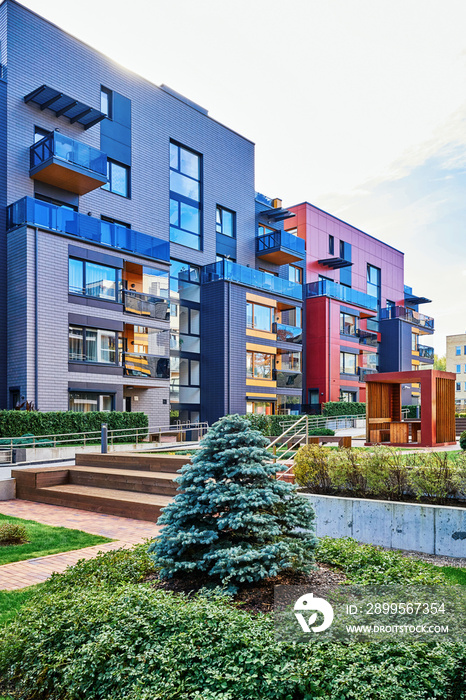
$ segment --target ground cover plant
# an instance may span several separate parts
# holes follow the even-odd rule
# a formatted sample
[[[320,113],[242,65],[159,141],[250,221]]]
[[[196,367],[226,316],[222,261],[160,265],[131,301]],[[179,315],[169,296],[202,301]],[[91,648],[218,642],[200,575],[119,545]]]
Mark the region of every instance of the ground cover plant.
[[[26,601],[16,619],[0,632],[0,693],[24,700],[69,700],[73,698],[125,700],[235,700],[240,699],[309,700],[322,697],[331,700],[403,700],[408,697],[417,700],[465,700],[464,680],[466,669],[466,645],[460,640],[407,641],[402,638],[373,642],[336,643],[313,637],[303,646],[275,638],[271,615],[248,613],[231,598],[212,591],[190,596],[152,589],[155,568],[144,544],[129,550],[118,550],[100,555],[96,560],[82,561],[62,574],[57,574]],[[347,539],[322,539],[316,551],[316,558],[347,572],[349,581],[379,582],[394,576],[395,568],[405,583],[421,583],[420,574],[425,583],[448,582],[439,567]]]
[[[26,530],[26,542],[15,544],[8,543],[2,544],[0,539],[0,565],[58,553],[96,545],[112,541],[111,539],[98,535],[90,534],[79,530],[42,524],[34,521],[15,518],[0,514],[0,531],[6,522],[22,531]]]
[[[466,454],[458,452],[452,453],[445,452],[407,453],[385,446],[375,446],[368,450],[347,449],[329,450],[316,445],[303,445],[297,452],[294,458],[294,474],[298,485],[313,493],[317,493],[379,498],[390,500],[415,500],[437,504],[446,504],[455,499],[455,504],[461,504],[466,498]]]

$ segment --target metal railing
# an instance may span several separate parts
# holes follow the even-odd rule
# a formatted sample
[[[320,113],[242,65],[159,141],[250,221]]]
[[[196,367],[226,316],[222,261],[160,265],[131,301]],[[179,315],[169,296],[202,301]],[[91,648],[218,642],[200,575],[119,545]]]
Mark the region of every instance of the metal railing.
[[[225,259],[221,261],[204,266],[201,271],[201,283],[203,284],[220,280],[235,282],[267,291],[294,298],[302,301],[302,285],[244,266]]]
[[[132,290],[124,290],[124,308],[125,312],[134,314],[163,321],[169,320],[170,316],[169,303],[167,299],[144,293],[137,292]]]
[[[330,280],[320,280],[305,284],[305,298],[310,298],[314,297],[325,296],[366,308],[375,311],[377,310],[377,299],[363,292]]]
[[[391,307],[380,310],[380,320],[386,320],[398,318],[433,331],[434,329],[434,318],[422,314],[407,307],[401,306],[393,306]]]
[[[270,252],[271,250],[282,249],[290,251],[297,257],[303,258],[305,255],[305,244],[304,240],[285,231],[275,231],[256,237],[256,255],[259,257]]]
[[[30,148],[30,166],[31,170],[45,163],[53,158],[59,159],[63,161],[80,167],[95,173],[107,179],[107,155],[102,151],[57,132],[53,131],[42,139],[34,144]]]
[[[191,441],[196,442],[204,436],[210,425],[206,422],[199,422],[193,423],[189,422],[178,422],[170,425],[108,430],[108,443],[112,445],[120,443],[134,444],[149,443],[153,436],[172,435],[177,436],[188,433],[197,437]],[[49,448],[54,447],[99,445],[101,441],[101,429],[91,431],[33,436],[0,438],[0,450],[12,450],[16,448]]]

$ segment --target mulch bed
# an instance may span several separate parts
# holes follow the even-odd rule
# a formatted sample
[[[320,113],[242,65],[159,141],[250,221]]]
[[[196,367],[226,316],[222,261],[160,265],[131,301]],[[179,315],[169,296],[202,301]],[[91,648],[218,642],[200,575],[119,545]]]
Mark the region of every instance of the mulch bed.
[[[346,580],[346,576],[340,571],[332,569],[323,564],[319,564],[317,569],[307,575],[290,572],[284,572],[275,577],[267,579],[255,584],[249,584],[237,592],[232,598],[232,602],[242,609],[252,613],[265,612],[272,612],[274,604],[274,587],[279,585],[298,586],[304,586],[309,589],[318,588],[319,594],[334,590],[342,582]],[[145,580],[150,582],[154,588],[189,595],[197,592],[202,588],[212,587],[212,580],[206,576],[194,575],[180,576],[169,580],[160,579],[158,574],[153,574]]]

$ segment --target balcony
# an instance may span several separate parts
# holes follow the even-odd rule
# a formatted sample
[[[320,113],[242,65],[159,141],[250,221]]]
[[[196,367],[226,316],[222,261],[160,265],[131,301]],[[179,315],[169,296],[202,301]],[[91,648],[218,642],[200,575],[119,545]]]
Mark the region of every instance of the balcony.
[[[124,375],[127,376],[152,378],[161,379],[170,379],[170,363],[169,358],[155,355],[130,353],[124,353],[123,358]]]
[[[30,177],[40,181],[80,195],[85,194],[107,183],[107,156],[103,152],[54,131],[30,147]]]
[[[149,318],[161,321],[169,320],[170,315],[169,308],[169,302],[165,299],[151,295],[137,292],[127,289],[124,293],[124,312],[135,314],[145,318]]]
[[[393,306],[391,307],[380,310],[380,320],[400,319],[425,329],[428,332],[434,332],[434,319],[404,306]]]
[[[262,259],[277,265],[283,265],[298,261],[303,260],[305,256],[305,244],[304,240],[285,231],[277,231],[256,237],[256,256]]]
[[[358,330],[359,341],[360,345],[368,346],[372,348],[377,347],[378,343],[378,338],[377,333],[365,330]]]
[[[365,293],[329,280],[320,280],[305,285],[305,297],[308,298],[325,296],[357,306],[363,307],[375,312],[377,311],[377,299]]]
[[[298,389],[302,389],[302,373],[298,372],[285,371],[279,370],[273,370],[273,378],[277,383],[277,388]]]
[[[419,357],[425,359],[429,360],[434,361],[434,348],[430,346],[418,345],[417,349],[419,352]]]
[[[201,272],[201,284],[207,283],[219,280],[229,281],[241,284],[267,292],[285,296],[300,300],[302,299],[302,285],[265,273],[256,270],[227,260],[221,260],[221,261],[204,266]]]
[[[277,323],[273,323],[272,328],[273,333],[277,334],[277,339],[279,342],[294,343],[302,344],[302,328],[290,325]]]
[[[60,207],[28,197],[24,197],[13,204],[7,207],[7,231],[24,224],[82,239],[106,247],[124,251],[147,258],[158,260],[169,261],[170,257],[169,243],[152,236],[115,224],[81,214],[65,207]]]
[[[375,374],[379,371],[377,369],[373,369],[360,367],[358,369],[359,381],[361,382],[365,382],[365,377],[369,375]]]

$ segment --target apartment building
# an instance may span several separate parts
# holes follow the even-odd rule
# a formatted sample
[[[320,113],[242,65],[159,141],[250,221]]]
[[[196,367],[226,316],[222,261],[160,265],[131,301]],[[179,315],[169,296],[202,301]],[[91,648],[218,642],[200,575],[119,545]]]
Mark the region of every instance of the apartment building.
[[[455,394],[455,404],[463,410],[466,405],[466,333],[462,334],[451,335],[446,337],[446,371],[451,372],[456,374]]]
[[[5,0],[0,6],[0,229],[6,233],[0,237],[0,408],[13,407],[24,398],[41,410],[119,410],[147,412],[151,425],[165,425],[172,420],[213,420],[228,412],[299,412],[302,396],[302,292],[304,280],[305,242],[283,228],[293,216],[279,201],[254,192],[254,143],[210,117],[207,110],[164,85],[159,87],[120,66],[14,0]]]
[[[319,412],[322,403],[329,401],[365,401],[365,376],[369,373],[418,369],[421,362],[427,366],[433,364],[434,348],[423,344],[423,336],[434,332],[434,319],[419,313],[418,306],[430,300],[413,294],[412,289],[404,284],[404,256],[402,252],[308,203],[308,201],[288,208],[296,217],[285,222],[285,228],[303,240],[306,246],[304,301],[305,331],[305,359],[306,369],[303,401],[308,410]],[[419,387],[415,385],[403,385],[403,403],[410,404],[419,402]]]

